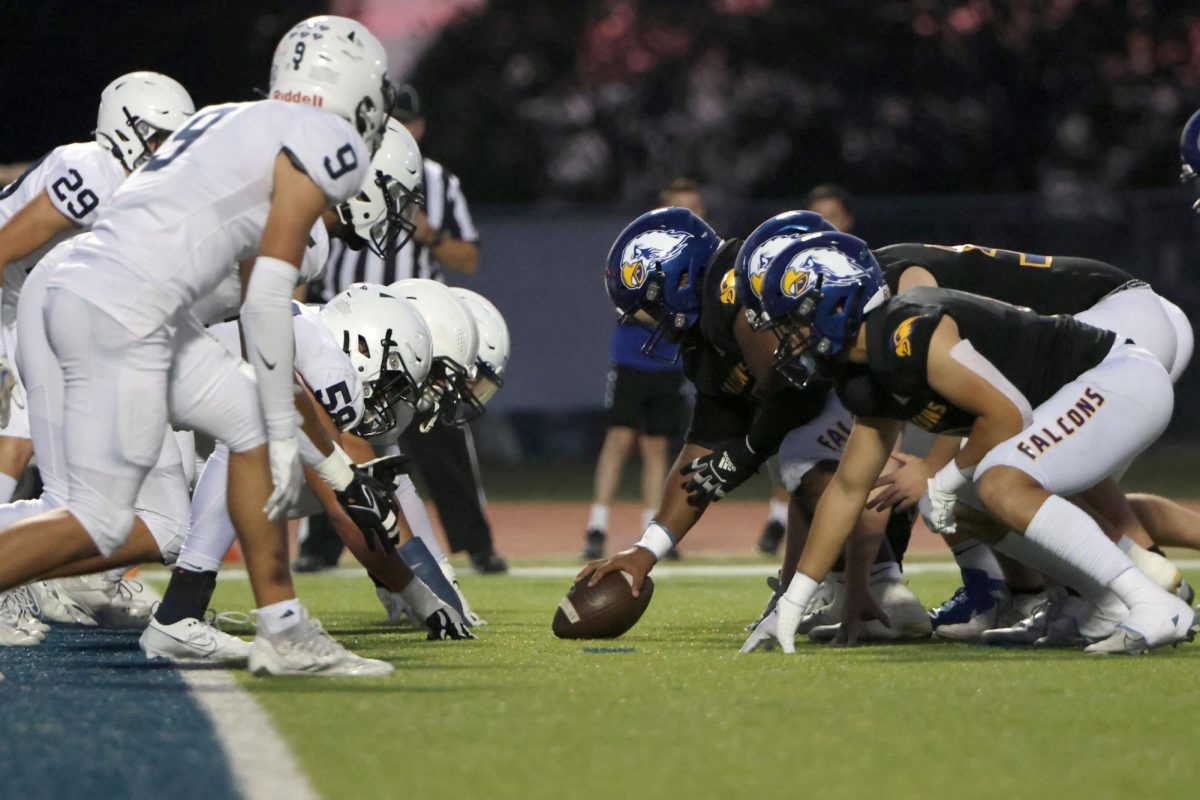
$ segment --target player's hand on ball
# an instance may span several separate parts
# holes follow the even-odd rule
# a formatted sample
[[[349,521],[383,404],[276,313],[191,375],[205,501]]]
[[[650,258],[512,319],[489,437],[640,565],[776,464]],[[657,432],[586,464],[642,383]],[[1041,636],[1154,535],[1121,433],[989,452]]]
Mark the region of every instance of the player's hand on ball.
[[[682,486],[688,493],[688,504],[699,507],[709,502],[719,500],[746,480],[758,469],[762,460],[749,445],[744,436],[721,444],[710,454],[697,458],[681,470],[682,474],[693,476]]]
[[[268,441],[268,449],[271,475],[274,488],[263,509],[269,520],[275,520],[286,515],[289,509],[298,502],[303,486],[303,471],[299,456],[298,442],[295,437],[285,439]]]
[[[935,479],[930,478],[927,483],[927,490],[918,502],[918,509],[927,526],[936,533],[943,534],[952,534],[956,532],[954,509],[957,497],[953,492],[948,492],[937,486]]]
[[[590,562],[576,576],[577,582],[588,578],[588,586],[594,586],[607,574],[618,571],[623,571],[632,577],[631,592],[634,597],[638,597],[646,577],[657,561],[653,553],[642,547],[635,546],[620,552],[608,558]]]
[[[380,548],[386,550],[396,545],[399,538],[399,520],[393,496],[394,488],[378,483],[362,468],[356,466],[352,468],[355,477],[344,491],[335,491],[335,496],[351,518],[362,531],[368,548],[374,550],[377,542]]]
[[[8,358],[0,355],[0,427],[7,427],[10,419],[11,409],[16,385],[15,374]]]

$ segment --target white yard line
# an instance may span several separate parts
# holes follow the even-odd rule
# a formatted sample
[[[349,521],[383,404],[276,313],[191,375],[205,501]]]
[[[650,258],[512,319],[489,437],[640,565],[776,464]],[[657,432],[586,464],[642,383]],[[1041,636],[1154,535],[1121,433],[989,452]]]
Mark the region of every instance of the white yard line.
[[[194,700],[209,717],[237,786],[246,800],[319,800],[319,796],[309,783],[293,754],[274,726],[269,715],[239,683],[229,671],[216,669],[189,669],[185,667],[178,670]],[[156,595],[155,578],[147,576],[146,593]]]
[[[210,718],[235,780],[246,800],[275,800],[280,797],[292,800],[318,800],[319,796],[309,783],[292,753],[275,728],[267,713],[227,670],[185,669],[179,670],[194,699]]]
[[[744,565],[698,565],[660,566],[655,568],[652,574],[655,578],[688,577],[749,577],[774,575],[778,570],[778,564],[764,563]],[[523,578],[564,578],[573,577],[579,572],[580,566],[539,566],[510,568],[508,575]],[[951,561],[917,562],[904,565],[904,573],[910,575],[952,573],[959,571],[957,565]],[[341,567],[319,573],[319,575],[340,578],[365,578],[365,574],[360,567]],[[246,572],[240,568],[225,568],[220,573],[220,580],[246,580]],[[1200,560],[1179,560],[1172,562],[1182,570],[1200,570]],[[471,576],[472,572],[464,570],[461,574]]]

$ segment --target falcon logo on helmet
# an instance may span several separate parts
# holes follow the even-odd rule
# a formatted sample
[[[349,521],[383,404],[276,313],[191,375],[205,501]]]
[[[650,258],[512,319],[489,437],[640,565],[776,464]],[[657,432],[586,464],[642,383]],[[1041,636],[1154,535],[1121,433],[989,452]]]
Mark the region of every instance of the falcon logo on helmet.
[[[812,260],[810,256],[801,264],[790,264],[784,272],[781,281],[781,288],[784,295],[794,298],[799,298],[807,289],[812,279],[811,266]]]
[[[645,283],[651,264],[669,260],[680,254],[693,235],[689,233],[673,230],[650,230],[636,237],[627,244],[622,256],[621,278],[623,285],[629,289],[639,289]]]
[[[749,283],[754,296],[761,299],[763,282],[766,276],[767,271],[774,257],[789,244],[804,234],[790,234],[770,238],[750,254],[748,265]]]

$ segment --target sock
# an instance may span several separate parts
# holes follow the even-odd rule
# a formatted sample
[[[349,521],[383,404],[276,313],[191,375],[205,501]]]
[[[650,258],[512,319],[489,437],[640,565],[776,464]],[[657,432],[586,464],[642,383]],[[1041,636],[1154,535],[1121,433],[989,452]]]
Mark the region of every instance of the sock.
[[[11,476],[5,473],[0,472],[0,504],[5,504],[11,502],[18,482],[18,479]]]
[[[656,512],[656,509],[644,509],[642,513],[642,529],[645,530],[654,520]]]
[[[590,531],[594,530],[604,532],[607,530],[609,518],[609,507],[604,505],[597,504],[593,504],[590,508],[588,523],[586,528]]]
[[[1086,513],[1063,498],[1051,495],[1035,514],[1024,535],[1027,540],[1045,549],[1049,554],[1083,574],[1102,587],[1110,587],[1117,577],[1133,567],[1132,562],[1103,533],[1099,527]],[[1086,586],[1075,586],[1082,592],[1086,593]]]
[[[414,537],[399,549],[400,555],[413,572],[435,595],[462,615],[464,610],[452,583],[446,576],[422,540]]]
[[[1152,544],[1147,550],[1151,552],[1161,556],[1166,557],[1165,552],[1156,544]]]
[[[153,616],[160,624],[169,625],[187,618],[202,619],[215,589],[217,573],[212,571],[192,571],[178,566],[172,569],[170,580],[162,598]]]
[[[903,582],[903,575],[897,562],[892,561],[888,562],[877,563],[871,567],[870,582],[873,583],[884,581],[889,582]]]
[[[1182,576],[1174,564],[1166,558],[1141,547],[1129,539],[1127,548],[1122,548],[1132,563],[1158,586],[1172,593],[1178,586]]]
[[[965,591],[975,608],[980,611],[987,611],[995,605],[998,598],[1003,596],[1007,589],[1001,568],[992,551],[988,546],[973,539],[967,539],[952,546],[951,550],[957,564],[959,565]]]
[[[769,504],[768,521],[775,522],[786,526],[788,517],[788,513],[789,503],[772,498]]]
[[[303,608],[297,598],[287,600],[265,606],[256,610],[258,625],[269,635],[277,635],[299,624],[304,617]]]
[[[419,578],[415,578],[399,593],[405,602],[416,612],[420,619],[425,620],[435,613],[441,606],[438,596]]]

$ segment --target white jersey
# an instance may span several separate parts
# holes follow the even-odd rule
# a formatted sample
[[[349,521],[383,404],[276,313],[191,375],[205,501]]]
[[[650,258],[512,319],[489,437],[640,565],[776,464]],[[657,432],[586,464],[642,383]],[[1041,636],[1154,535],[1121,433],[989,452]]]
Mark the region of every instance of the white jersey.
[[[225,277],[210,294],[199,299],[191,308],[192,313],[205,325],[211,325],[234,319],[239,315],[241,303],[241,281],[240,270],[235,267],[234,271]],[[323,220],[318,220],[311,232],[300,269],[300,283],[308,283],[319,279],[323,273],[330,249],[329,238]]]
[[[64,145],[56,148],[33,164],[18,178],[0,192],[0,226],[4,225],[19,211],[44,192],[57,210],[81,229],[88,229],[96,222],[98,209],[105,205],[124,180],[126,174],[116,159],[95,142]],[[56,245],[77,234],[77,230],[69,230],[53,238],[27,257],[7,265],[4,271],[2,305],[0,309],[0,319],[7,328],[15,324],[17,301],[28,272]]]
[[[266,100],[205,107],[163,144],[157,153],[125,182],[102,211],[92,231],[79,237],[76,257],[56,271],[50,285],[70,291],[112,317],[136,336],[147,336],[164,325],[175,313],[211,293],[234,269],[236,264],[257,254],[271,203],[275,160],[283,151],[335,205],[357,194],[371,162],[365,143],[349,122],[318,108]]]
[[[361,380],[335,339],[334,335],[321,320],[317,308],[293,302],[293,328],[296,342],[294,368],[341,431],[349,431],[361,423],[364,412],[364,394]],[[238,324],[233,321],[212,326],[208,330],[228,352],[240,358],[242,355]]]

